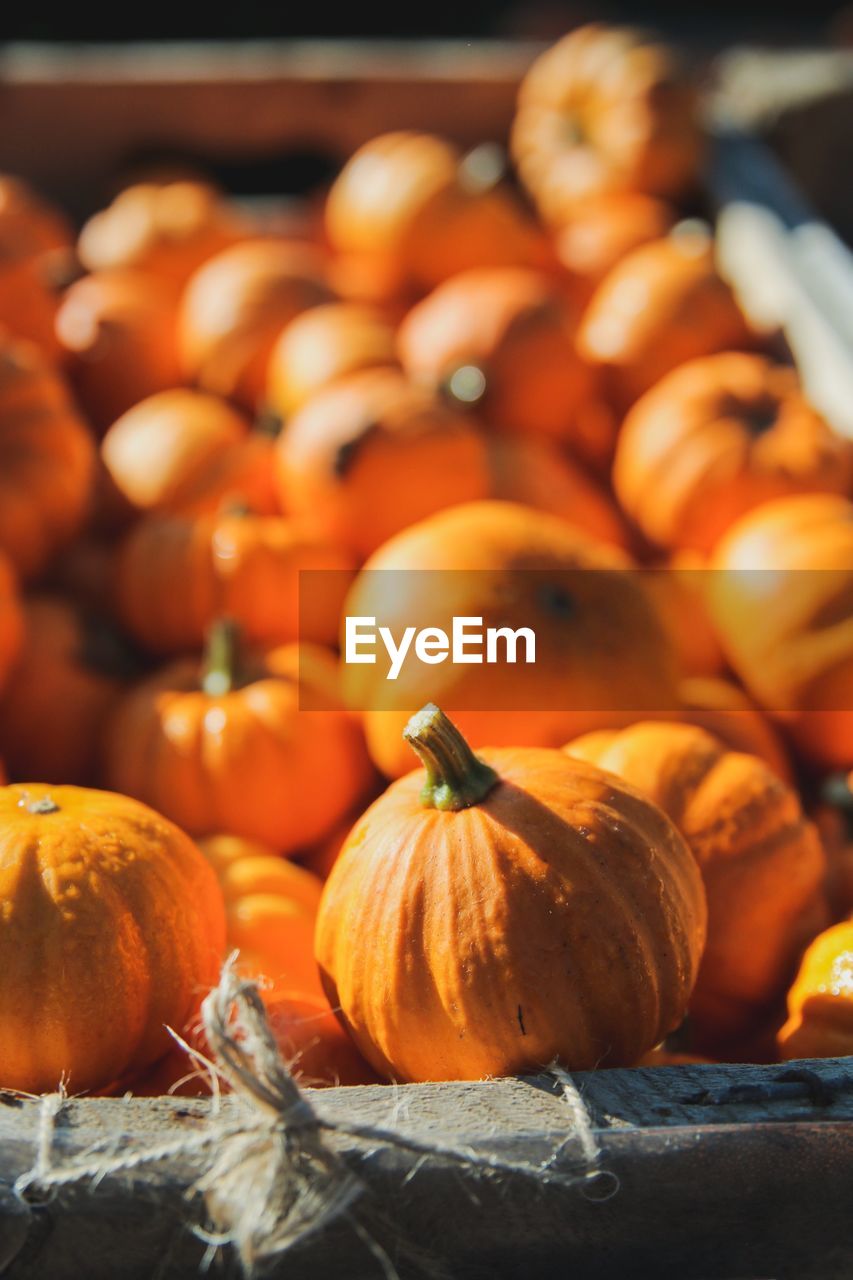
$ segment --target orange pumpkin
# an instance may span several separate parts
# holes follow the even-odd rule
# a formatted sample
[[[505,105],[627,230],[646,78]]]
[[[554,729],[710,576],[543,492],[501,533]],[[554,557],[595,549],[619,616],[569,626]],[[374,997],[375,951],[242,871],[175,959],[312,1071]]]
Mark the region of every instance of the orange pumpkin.
[[[362,271],[378,275],[385,297],[411,288],[424,291],[468,268],[542,265],[549,257],[542,237],[509,194],[489,177],[483,182],[451,143],[429,134],[396,131],[376,137],[354,152],[331,187],[326,206],[326,232],[334,252],[360,262]]]
[[[0,1020],[0,1087],[39,1093],[57,1089],[62,1078],[73,1093],[102,1089],[132,1069],[140,1071],[166,1053],[170,1043],[165,1025],[181,1029],[193,1018],[200,996],[215,980],[224,944],[224,911],[216,877],[190,839],[163,817],[128,797],[72,787],[24,784],[0,789],[0,964],[4,976]]]
[[[211,258],[189,280],[181,302],[179,337],[183,373],[203,390],[232,399],[253,411],[261,407],[266,393],[266,372],[273,347],[282,328],[304,310],[331,300],[320,256],[310,246],[278,241],[251,240],[236,244]]]
[[[139,270],[178,288],[208,259],[240,239],[247,231],[245,220],[214,189],[202,182],[187,180],[160,183],[144,182],[123,188],[108,207],[94,214],[83,226],[78,243],[78,253],[85,267],[92,272],[119,269]]]
[[[827,894],[834,919],[853,915],[853,775],[838,774],[826,779],[821,790],[821,801],[815,810],[813,817],[827,855],[828,865]]]
[[[788,1018],[777,1036],[779,1054],[784,1059],[817,1058],[853,1055],[853,921],[844,921],[826,930],[815,939],[805,953],[797,976],[788,994]]]
[[[133,405],[151,394],[178,386],[183,380],[177,349],[175,297],[170,289],[158,280],[138,271],[101,271],[76,281],[67,291],[56,318],[56,332],[69,360],[70,375],[84,408],[94,425],[102,431]]]
[[[544,217],[560,226],[581,200],[611,193],[636,192],[675,197],[690,187],[697,177],[704,150],[696,103],[696,88],[669,47],[631,29],[589,23],[561,39],[536,60],[522,82],[512,134],[512,151],[520,176]]]
[[[59,268],[71,242],[70,230],[61,215],[39,197],[23,182],[7,175],[0,175],[0,325],[18,337],[35,342],[51,360],[60,353],[53,327],[59,301],[57,283]]]
[[[34,345],[0,338],[0,550],[7,554],[22,577],[31,577],[44,568],[51,555],[78,530],[86,514],[94,473],[95,449],[89,433],[76,411],[67,388]]]
[[[804,397],[795,371],[754,354],[724,353],[693,360],[672,371],[636,402],[624,421],[615,455],[613,481],[620,503],[650,541],[669,548],[690,548],[707,553],[738,518],[767,501],[791,493],[815,491],[846,492],[853,478],[853,446],[835,434]]]
[[[0,550],[0,690],[4,686],[18,656],[23,639],[24,625],[15,576],[11,564]],[[4,777],[0,777],[1,784]]]
[[[238,507],[196,517],[150,513],[129,532],[116,560],[115,595],[118,616],[130,635],[150,653],[175,654],[199,648],[208,627],[220,615],[237,619],[250,641],[265,644],[304,639],[333,644],[337,637],[340,607],[351,576],[351,559],[341,550],[302,533],[292,523],[280,517],[259,516]],[[300,572],[327,570],[324,586],[300,612]]]
[[[709,233],[688,223],[662,239],[645,244],[627,255],[604,277],[585,310],[577,335],[577,347],[581,357],[604,372],[611,398],[619,407],[628,407],[670,371],[689,360],[719,352],[753,346],[755,341],[728,285],[720,277],[714,264],[713,245]]]
[[[683,722],[693,724],[714,735],[729,747],[737,751],[758,756],[785,782],[793,783],[793,775],[786,748],[777,729],[761,712],[741,687],[727,680],[709,677],[689,677],[679,684],[677,719]]]
[[[680,670],[685,677],[716,677],[724,670],[725,660],[705,599],[708,583],[708,575],[704,559],[689,552],[678,552],[662,567],[643,570],[643,582],[658,608],[677,655]]]
[[[575,316],[556,283],[541,273],[517,269],[466,271],[445,283],[412,309],[399,330],[399,350],[405,370],[413,379],[448,396],[457,406],[472,408],[490,425],[500,430],[536,435],[569,443],[576,452],[600,465],[610,457],[615,424],[608,410],[597,398],[598,386],[594,373],[575,353]]]
[[[570,275],[570,291],[577,300],[585,304],[599,283],[615,265],[634,249],[666,235],[674,220],[674,211],[667,203],[636,191],[588,198],[573,209],[567,223],[559,227],[555,242],[557,256]]]
[[[101,455],[112,482],[134,509],[201,513],[216,510],[222,503],[237,494],[254,512],[273,515],[279,510],[273,487],[273,439],[263,429],[251,433],[243,416],[226,402],[214,396],[183,387],[148,397],[122,415],[108,430],[101,443]]]
[[[376,309],[354,303],[336,302],[312,308],[298,316],[285,327],[272,350],[267,376],[267,398],[270,409],[285,419],[316,397],[317,393],[349,375],[365,369],[396,365],[394,326]]]
[[[0,244],[3,248],[3,255],[19,259],[36,257],[43,254],[70,248],[73,242],[73,235],[70,226],[62,213],[55,207],[46,201],[22,179],[8,174],[0,174]]]
[[[307,646],[285,646],[266,655],[241,653],[229,627],[222,623],[213,629],[205,661],[182,660],[160,671],[128,694],[117,706],[107,726],[103,757],[105,778],[115,790],[147,800],[195,836],[223,830],[262,842],[289,853],[321,839],[359,800],[372,777],[357,723],[338,706],[337,667],[332,654]],[[300,693],[320,708],[300,711]]]
[[[388,682],[384,665],[348,665],[343,676],[349,705],[362,709],[370,753],[380,770],[394,778],[411,766],[401,735],[408,714],[434,690],[474,744],[557,746],[570,735],[598,725],[602,714],[677,705],[676,676],[672,653],[654,608],[624,554],[554,516],[509,503],[485,502],[450,508],[395,536],[370,559],[352,587],[343,612],[349,616],[374,617],[398,638],[406,627],[441,627],[450,636],[453,616],[481,618],[483,627],[530,627],[536,634],[535,665],[406,664],[395,682]]]
[[[349,1086],[381,1083],[379,1077],[372,1071],[336,1017],[324,996],[308,998],[287,994],[265,998],[267,1018],[280,1052],[301,1084],[313,1087]]]
[[[737,1036],[754,1021],[756,1013],[780,994],[802,947],[826,921],[822,892],[826,863],[814,826],[803,817],[798,798],[758,757],[734,752],[696,726],[647,721],[618,732],[603,731],[580,738],[565,748],[571,755],[622,777],[665,811],[686,838],[702,874],[708,901],[708,938],[690,1005],[691,1026],[699,1048]]]
[[[765,504],[735,524],[715,550],[710,596],[712,612],[729,660],[757,701],[784,718],[785,725],[807,758],[833,768],[853,768],[853,503],[838,495],[798,495]]]
[[[410,721],[405,735],[425,767],[394,783],[356,824],[323,890],[317,924],[316,953],[326,990],[361,1052],[381,1074],[403,1080],[472,1079],[536,1069],[558,1057],[571,1069],[633,1063],[682,1020],[698,965],[705,931],[705,902],[698,870],[683,840],[662,812],[615,778],[546,748],[490,749],[477,758],[453,724],[431,705]]]

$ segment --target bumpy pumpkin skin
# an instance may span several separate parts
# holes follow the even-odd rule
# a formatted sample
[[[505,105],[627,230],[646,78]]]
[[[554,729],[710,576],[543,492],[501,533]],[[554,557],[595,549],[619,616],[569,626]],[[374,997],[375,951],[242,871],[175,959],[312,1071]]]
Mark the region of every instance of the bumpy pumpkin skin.
[[[571,1070],[633,1063],[682,1020],[704,938],[705,904],[697,869],[679,834],[659,810],[615,778],[552,750],[490,749],[480,755],[501,779],[478,803],[455,812],[423,807],[421,795],[427,775],[420,769],[393,784],[355,826],[325,885],[317,923],[316,954],[329,998],[364,1056],[381,1074],[401,1080],[474,1079],[537,1069],[559,1057]]]
[[[754,346],[756,341],[729,288],[716,271],[711,237],[706,231],[684,227],[629,253],[604,277],[585,310],[577,335],[577,349],[584,359],[604,372],[609,393],[616,405],[625,410],[672,370],[688,361],[718,352],[735,351]]]
[[[301,671],[297,647],[289,644],[264,657],[248,654],[231,690],[221,694],[206,693],[202,687],[203,672],[198,661],[180,661],[165,668],[130,692],[116,707],[106,727],[103,755],[104,777],[112,788],[151,803],[196,837],[223,830],[263,843],[288,854],[321,839],[362,797],[373,779],[357,722],[339,708],[336,664],[332,654],[304,645]],[[300,677],[303,689],[323,699],[324,710],[299,710]]]
[[[686,548],[708,553],[739,517],[766,502],[795,492],[847,492],[853,475],[853,446],[835,434],[804,397],[795,371],[749,353],[722,353],[691,361],[670,372],[635,404],[623,423],[614,462],[613,481],[621,504],[650,541],[671,549]]]
[[[797,976],[788,995],[788,1019],[777,1036],[779,1054],[784,1059],[816,1058],[853,1055],[853,922],[845,921],[821,933],[806,951]]]
[[[167,1051],[170,1042],[165,1025],[181,1030],[196,1011],[200,995],[216,978],[224,947],[224,911],[216,877],[190,839],[165,818],[127,797],[71,787],[25,784],[0,789],[0,897],[4,905],[0,927],[0,961],[4,975],[0,1009],[0,1084],[36,1093],[55,1090],[63,1076],[71,1091],[97,1091],[133,1069],[140,1071]]]
[[[619,732],[601,731],[568,744],[567,752],[622,777],[661,807],[684,835],[702,873],[708,900],[708,937],[690,1007],[692,1028],[700,1047],[734,1035],[749,1025],[757,1009],[767,1005],[781,992],[802,947],[826,921],[822,888],[827,866],[814,826],[803,817],[797,794],[755,757],[729,751],[718,741],[694,726],[645,722]]]

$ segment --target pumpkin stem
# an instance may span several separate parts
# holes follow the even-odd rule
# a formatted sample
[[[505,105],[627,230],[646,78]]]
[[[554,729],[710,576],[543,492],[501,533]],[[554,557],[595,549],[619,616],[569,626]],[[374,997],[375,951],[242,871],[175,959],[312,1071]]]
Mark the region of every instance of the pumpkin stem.
[[[224,696],[229,693],[239,684],[238,671],[240,640],[240,628],[233,619],[220,619],[212,625],[208,632],[205,650],[201,685],[203,692],[212,697]]]
[[[421,793],[423,806],[442,810],[458,810],[478,804],[500,780],[497,773],[474,753],[457,727],[435,704],[429,703],[413,716],[404,729],[403,737],[413,749],[426,769],[427,778]]]

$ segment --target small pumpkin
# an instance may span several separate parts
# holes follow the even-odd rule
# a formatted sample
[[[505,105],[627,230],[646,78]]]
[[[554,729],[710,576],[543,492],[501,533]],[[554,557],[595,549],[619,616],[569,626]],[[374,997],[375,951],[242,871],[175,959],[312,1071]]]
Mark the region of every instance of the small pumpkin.
[[[211,186],[199,181],[183,180],[168,182],[143,182],[130,185],[119,192],[108,207],[91,216],[81,230],[78,242],[79,257],[86,268],[93,272],[118,269],[139,270],[179,289],[203,263],[247,234],[246,221]]]
[[[115,598],[118,617],[130,635],[149,652],[156,654],[184,653],[199,648],[209,625],[224,614],[237,620],[252,643],[271,644],[303,639],[331,644],[336,642],[341,605],[352,576],[352,560],[343,550],[302,533],[292,522],[276,516],[258,516],[235,504],[215,513],[192,516],[151,513],[140,520],[127,536],[120,549],[115,567]],[[300,573],[327,570],[323,585],[300,610]]]
[[[758,702],[784,719],[784,724],[807,759],[831,768],[851,769],[853,759],[853,503],[839,495],[814,494],[789,497],[766,503],[735,524],[715,550],[710,595],[711,609],[729,661]]]
[[[0,788],[0,963],[4,977],[0,1021],[0,1086],[38,1094],[58,1089],[61,1079],[73,1093],[101,1090],[133,1069],[139,1072],[165,1054],[171,1042],[165,1026],[183,1029],[194,1016],[201,993],[215,981],[224,944],[224,910],[215,875],[190,839],[167,819],[126,796],[72,787],[28,783]]]
[[[682,1020],[704,941],[705,905],[700,876],[684,841],[661,811],[614,777],[550,749],[490,749],[476,757],[455,726],[435,706],[427,706],[407,725],[406,738],[425,766],[390,786],[355,826],[325,885],[317,921],[316,954],[328,996],[365,1058],[383,1075],[402,1080],[470,1079],[528,1071],[558,1058],[571,1070],[633,1063]]]
[[[588,198],[573,209],[566,223],[556,231],[555,248],[559,260],[570,276],[570,292],[579,302],[586,304],[597,286],[610,270],[630,252],[642,245],[666,236],[674,221],[674,209],[664,201],[642,193],[627,192]]]
[[[446,395],[457,406],[474,410],[489,425],[503,431],[535,435],[570,444],[576,453],[600,465],[610,457],[615,427],[611,414],[599,399],[596,375],[575,352],[576,320],[572,308],[554,281],[540,272],[516,269],[464,271],[442,285],[410,310],[398,333],[400,355],[405,371],[415,380]]]
[[[759,756],[786,783],[793,784],[793,772],[786,747],[776,726],[763,714],[740,686],[729,680],[713,677],[688,677],[679,683],[677,719],[695,725],[711,734],[736,751]]]
[[[612,401],[625,410],[678,365],[700,357],[753,346],[756,341],[731,291],[715,269],[712,237],[706,230],[687,223],[664,238],[647,243],[627,254],[601,281],[584,312],[577,334],[577,349],[582,358],[603,372]]]
[[[847,492],[853,478],[853,446],[833,432],[805,398],[794,370],[755,354],[723,353],[692,360],[667,374],[636,402],[623,423],[614,462],[613,481],[620,503],[650,541],[668,548],[688,548],[707,553],[738,518],[769,500],[801,491]]]
[[[657,196],[677,196],[689,189],[697,178],[704,150],[695,86],[670,47],[632,29],[588,23],[564,37],[537,58],[521,83],[512,134],[512,151],[520,176],[545,219],[562,226],[578,203],[594,196],[637,191]]]
[[[195,836],[227,831],[290,853],[320,840],[359,801],[372,777],[357,722],[340,708],[334,655],[309,646],[285,646],[264,655],[241,649],[232,625],[220,624],[212,629],[205,660],[182,660],[163,669],[128,693],[116,707],[106,727],[103,760],[104,776],[111,787],[149,802]],[[319,709],[300,711],[300,693]]]
[[[31,578],[44,568],[52,554],[75,534],[86,516],[94,476],[95,448],[88,430],[77,413],[66,385],[34,345],[0,337],[0,550],[8,555],[21,577]]]
[[[691,1025],[699,1049],[737,1036],[781,993],[803,945],[812,938],[826,918],[822,890],[826,870],[825,857],[813,825],[804,818],[797,794],[756,757],[734,752],[696,726],[646,721],[621,731],[603,731],[580,738],[565,748],[571,755],[622,777],[665,811],[685,837],[702,874],[708,901],[708,937],[690,1005]]]
[[[73,283],[67,291],[56,317],[56,331],[69,363],[69,374],[87,415],[101,432],[133,405],[151,394],[178,386],[184,380],[177,351],[176,304],[172,290],[158,280],[139,271],[113,270],[96,272]]]
[[[265,996],[266,1013],[272,1033],[281,1054],[300,1083],[313,1087],[348,1086],[382,1083],[359,1053],[350,1037],[342,1027],[324,996],[308,998],[291,994],[277,995]]]
[[[788,994],[788,1019],[778,1033],[777,1040],[780,1057],[785,1060],[805,1058],[842,1057],[853,1055],[853,921],[844,921],[824,931],[813,941],[804,954],[797,976]]]
[[[186,388],[180,388],[150,396],[123,414],[109,429],[101,442],[101,457],[114,486],[136,511],[214,512],[222,503],[237,495],[257,514],[276,514],[279,509],[273,486],[273,439],[265,430],[250,431],[243,414],[216,396]]]
[[[274,343],[284,326],[304,310],[331,300],[321,257],[311,246],[281,241],[251,240],[236,244],[211,258],[190,278],[182,298],[179,322],[179,341],[183,374],[202,390],[231,399],[253,412],[262,407],[266,392],[266,373]]]

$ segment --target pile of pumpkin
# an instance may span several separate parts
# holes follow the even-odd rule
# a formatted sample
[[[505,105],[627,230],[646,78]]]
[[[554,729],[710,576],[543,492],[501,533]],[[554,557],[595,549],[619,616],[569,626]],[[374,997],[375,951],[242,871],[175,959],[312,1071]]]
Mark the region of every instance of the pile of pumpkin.
[[[712,232],[693,219],[704,154],[693,89],[670,50],[632,32],[591,26],[574,32],[537,61],[522,84],[510,147],[518,182],[513,186],[488,146],[464,156],[440,137],[395,132],[369,142],[347,161],[322,204],[283,234],[193,178],[126,187],[73,238],[62,216],[12,177],[0,180],[0,749],[10,784],[0,790],[0,1087],[158,1092],[189,1072],[165,1025],[205,1050],[194,1028],[199,999],[232,949],[244,974],[261,980],[276,1036],[308,1081],[466,1078],[528,1070],[559,1057],[571,1068],[678,1060],[679,1053],[762,1060],[853,1052],[853,798],[853,454],[805,399],[773,336],[755,332],[715,266]],[[517,585],[519,568],[581,583],[569,609],[559,589],[509,601],[474,571],[452,611],[536,626],[536,709],[466,710],[512,688],[513,671],[439,674],[419,698],[451,713],[383,704],[379,667],[342,668],[337,651],[342,613],[370,613],[371,569],[483,571]],[[299,574],[327,569],[328,590],[299,607]]]

